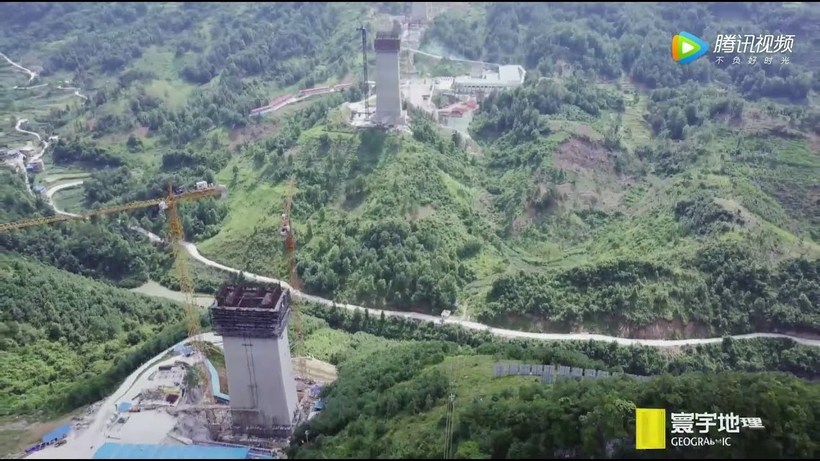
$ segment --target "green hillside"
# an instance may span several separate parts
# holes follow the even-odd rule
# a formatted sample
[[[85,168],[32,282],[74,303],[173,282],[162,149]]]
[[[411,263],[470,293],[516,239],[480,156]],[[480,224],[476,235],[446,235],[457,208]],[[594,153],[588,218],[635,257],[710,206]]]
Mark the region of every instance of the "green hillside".
[[[465,459],[500,458],[548,458],[558,456],[628,457],[645,455],[634,451],[634,406],[642,406],[684,411],[732,411],[760,415],[769,429],[763,440],[750,433],[733,440],[733,457],[757,453],[808,458],[817,450],[813,425],[819,415],[813,403],[803,411],[805,402],[816,402],[817,385],[797,380],[791,375],[759,372],[788,372],[807,379],[815,379],[820,359],[817,348],[801,346],[788,341],[733,341],[662,351],[654,348],[579,341],[567,342],[507,341],[483,332],[469,332],[455,326],[441,326],[410,320],[371,316],[317,305],[307,305],[310,316],[322,319],[308,321],[309,342],[316,352],[316,341],[326,331],[335,354],[326,355],[339,369],[339,380],[324,392],[325,410],[295,433],[289,456],[300,459],[335,458],[444,458],[447,437],[446,422],[448,396],[454,396],[450,457]],[[657,377],[645,384],[622,378],[560,383],[551,388],[535,377],[494,377],[495,363],[553,364]],[[690,452],[668,450],[662,454],[675,457],[704,456],[705,450]],[[707,451],[711,457],[729,457],[729,451]]]
[[[298,235],[299,273],[308,291],[341,301],[436,313],[449,308],[457,315],[521,329],[559,331],[585,330],[640,337],[702,336],[765,330],[817,333],[820,329],[819,220],[816,180],[820,167],[815,55],[807,51],[810,39],[796,39],[790,65],[720,67],[706,58],[684,66],[669,59],[666,43],[670,31],[683,29],[707,37],[739,25],[772,34],[789,33],[808,38],[817,30],[815,5],[756,4],[730,11],[719,4],[698,5],[682,16],[665,5],[474,4],[440,14],[422,36],[422,46],[469,58],[522,64],[529,70],[526,84],[514,91],[488,96],[470,126],[470,138],[440,131],[420,114],[412,113],[412,135],[350,130],[342,104],[362,97],[358,89],[310,100],[263,119],[248,119],[248,111],[294,89],[359,79],[356,24],[384,24],[387,12],[400,13],[401,4],[129,4],[4,4],[0,19],[11,33],[0,42],[19,62],[36,70],[41,88],[3,93],[0,110],[11,123],[26,116],[30,129],[63,137],[45,156],[49,174],[33,181],[40,184],[65,171],[92,173],[82,193],[64,198],[75,209],[160,197],[170,182],[190,188],[198,179],[227,185],[228,198],[187,204],[182,213],[187,238],[200,242],[203,254],[245,270],[281,277],[286,275],[278,230],[287,177],[298,179],[293,216]],[[144,255],[145,266],[112,277],[80,258],[76,264],[56,263],[73,271],[133,284],[150,276],[172,282]],[[65,79],[88,93],[89,101],[54,102],[55,86]],[[154,209],[132,214],[143,227],[162,234],[167,222]],[[0,77],[4,86],[24,85],[25,74],[5,67]],[[0,140],[11,145],[28,137],[4,128]],[[103,259],[117,252],[103,246]]]
[[[0,355],[0,416],[38,413],[53,415],[101,399],[139,364],[183,337],[184,331],[175,324],[182,318],[180,306],[140,296],[23,258],[4,254],[0,259]]]
[[[784,189],[811,187],[811,176],[820,171],[820,157],[810,151],[805,140],[766,139],[768,144],[780,149],[782,161],[756,170],[751,153],[687,165],[676,174],[660,174],[664,159],[623,150],[623,173],[615,172],[619,158],[598,141],[578,136],[577,129],[549,128],[551,122],[565,122],[563,115],[538,114],[543,130],[539,137],[512,140],[513,132],[487,143],[483,156],[468,154],[460,137],[437,135],[430,122],[419,119],[412,124],[413,137],[351,131],[333,122],[333,111],[327,123],[304,124],[286,154],[265,154],[261,145],[235,157],[217,178],[231,187],[228,214],[219,233],[200,246],[205,255],[252,272],[282,276],[287,273],[277,232],[285,179],[294,174],[299,182],[293,211],[299,238],[299,271],[308,291],[343,301],[437,312],[459,302],[476,318],[528,328],[590,328],[611,333],[656,336],[679,330],[684,334],[715,335],[770,329],[818,331],[820,288],[817,257],[820,252],[811,236],[814,205],[786,212],[787,200],[766,194],[763,181],[781,184]],[[672,145],[661,139],[651,149],[718,151],[715,143],[695,139]],[[516,101],[548,95],[553,86],[538,85],[512,93]],[[475,123],[491,123],[483,113]],[[584,124],[589,133],[595,125]]]
[[[131,3],[0,3],[0,52],[38,75],[33,79],[0,58],[0,149],[36,146],[35,137],[15,130],[18,121],[44,138],[59,135],[45,153],[46,172],[23,177],[0,171],[0,223],[54,214],[46,200],[27,193],[26,178],[34,187],[82,177],[83,186],[56,197],[56,204],[73,212],[165,196],[170,184],[188,189],[201,180],[226,186],[228,195],[180,205],[185,235],[210,259],[245,271],[287,279],[280,228],[288,178],[297,179],[292,215],[297,243],[298,272],[306,292],[365,306],[454,316],[522,330],[558,332],[584,331],[643,338],[710,337],[764,331],[820,335],[820,120],[817,42],[820,8],[811,3],[699,4],[521,3],[457,3],[434,19],[421,38],[420,48],[437,54],[525,66],[528,79],[516,90],[487,95],[464,134],[442,129],[429,117],[410,108],[410,127],[402,132],[351,129],[345,104],[363,98],[358,88],[306,100],[261,118],[248,117],[249,110],[304,88],[362,80],[359,24],[374,32],[407,9],[405,3]],[[820,349],[782,340],[723,340],[720,344],[664,349],[590,342],[507,341],[483,332],[305,304],[304,341],[306,353],[339,366],[339,382],[325,390],[326,409],[294,436],[290,457],[522,458],[651,456],[633,450],[635,406],[762,417],[766,432],[737,434],[733,446],[653,454],[674,457],[817,457]],[[101,219],[53,224],[0,234],[0,449],[23,440],[6,422],[18,416],[47,418],[99,400],[139,364],[184,336],[179,306],[123,291],[151,280],[178,289],[168,247],[152,245],[134,225],[167,237],[166,215],[154,207]],[[713,43],[717,33],[795,35],[788,66],[774,53],[772,64],[717,64],[711,55],[685,66],[669,58],[669,37],[683,29]],[[647,384],[624,377],[545,386],[532,377],[492,377],[497,362],[552,364],[654,376]],[[416,69],[427,79],[468,71],[461,61],[416,57]],[[197,291],[211,293],[227,275],[188,258]]]
[[[679,458],[772,456],[808,458],[816,454],[817,384],[799,380],[785,371],[813,381],[820,365],[817,348],[801,346],[788,341],[736,341],[726,338],[722,343],[660,351],[656,348],[576,341],[570,342],[507,341],[483,332],[468,332],[455,326],[441,326],[404,319],[374,318],[358,311],[352,312],[309,304],[310,321],[306,324],[312,349],[317,352],[315,340],[326,333],[336,352],[328,357],[340,371],[338,381],[323,392],[324,410],[295,434],[289,455],[298,459],[383,457],[429,459],[441,456],[458,459],[584,457],[651,457],[661,455]],[[638,406],[690,412],[730,412],[759,416],[764,422],[766,432],[732,435],[732,448],[710,447],[667,450],[663,452],[634,452],[634,408]],[[493,377],[496,363],[553,364],[654,377],[647,383],[624,377],[545,385],[538,377]],[[452,429],[447,436],[447,408],[452,394]]]
[[[493,377],[493,366],[498,360],[509,361],[503,350],[494,356],[465,354],[449,343],[434,342],[389,345],[380,351],[362,354],[340,364],[338,382],[324,393],[325,408],[317,417],[298,430],[289,455],[298,459],[335,458],[409,458],[504,459],[571,457],[631,458],[664,456],[678,458],[813,457],[817,451],[818,386],[784,374],[762,373],[756,374],[736,373],[665,375],[644,383],[628,377],[562,381],[548,386],[538,377]],[[732,447],[673,448],[660,452],[635,451],[635,408],[665,408],[670,411],[743,413],[761,418],[766,429],[758,431],[746,430],[732,436]],[[713,428],[712,437],[720,434]]]

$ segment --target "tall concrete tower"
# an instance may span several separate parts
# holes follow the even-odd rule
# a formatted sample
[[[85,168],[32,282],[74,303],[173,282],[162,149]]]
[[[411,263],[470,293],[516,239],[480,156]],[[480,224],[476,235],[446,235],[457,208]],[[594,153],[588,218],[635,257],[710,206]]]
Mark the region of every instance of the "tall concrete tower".
[[[227,286],[220,290],[210,311],[214,331],[222,336],[227,374],[232,422],[236,429],[245,433],[264,437],[289,435],[298,415],[297,391],[293,373],[287,333],[287,322],[290,311],[290,292],[279,285],[270,285],[262,288]]]
[[[376,74],[375,78],[377,99],[374,120],[377,124],[386,125],[396,125],[401,124],[402,118],[400,88],[399,57],[401,40],[400,35],[394,32],[377,32],[374,42],[374,47],[376,54]]]

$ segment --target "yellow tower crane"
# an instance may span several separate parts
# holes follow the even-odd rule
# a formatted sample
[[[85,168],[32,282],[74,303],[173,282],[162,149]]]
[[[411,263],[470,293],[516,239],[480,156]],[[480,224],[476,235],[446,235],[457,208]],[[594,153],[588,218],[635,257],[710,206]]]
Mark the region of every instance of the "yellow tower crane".
[[[169,195],[165,198],[132,202],[126,204],[103,208],[80,214],[59,214],[52,216],[35,218],[8,223],[0,224],[0,232],[6,232],[29,227],[52,223],[87,219],[156,206],[165,211],[168,219],[169,229],[169,236],[171,241],[175,267],[179,278],[180,288],[185,298],[184,307],[188,336],[191,340],[193,348],[204,355],[204,349],[198,339],[200,332],[200,319],[193,295],[193,285],[190,278],[187,262],[183,249],[184,231],[177,210],[178,203],[207,197],[223,195],[224,188],[211,186],[175,194],[169,185]]]
[[[289,282],[292,290],[291,295],[291,307],[292,313],[293,329],[295,336],[295,344],[294,351],[297,361],[296,375],[300,376],[304,379],[308,379],[308,369],[306,365],[305,352],[303,346],[302,327],[299,303],[296,299],[295,293],[301,290],[301,282],[298,276],[296,267],[295,244],[295,239],[291,219],[292,201],[295,190],[296,182],[295,177],[291,177],[288,183],[285,195],[285,199],[284,212],[282,216],[282,225],[280,233],[284,239],[285,247],[285,254],[288,260]]]

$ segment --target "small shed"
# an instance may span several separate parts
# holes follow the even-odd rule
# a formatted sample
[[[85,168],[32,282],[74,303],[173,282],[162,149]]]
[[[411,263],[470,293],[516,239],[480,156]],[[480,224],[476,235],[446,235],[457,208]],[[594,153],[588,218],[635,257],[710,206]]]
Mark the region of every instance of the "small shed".
[[[314,406],[314,411],[322,411],[324,407],[325,406],[323,401],[321,400],[320,400],[316,402]]]
[[[120,413],[125,413],[129,411],[132,407],[133,406],[131,402],[120,402],[117,407],[117,411]]]

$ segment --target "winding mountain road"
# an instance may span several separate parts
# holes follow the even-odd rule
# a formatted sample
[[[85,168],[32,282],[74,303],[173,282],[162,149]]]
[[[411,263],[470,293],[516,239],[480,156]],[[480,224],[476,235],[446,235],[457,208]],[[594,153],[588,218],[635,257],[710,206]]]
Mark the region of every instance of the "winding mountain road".
[[[38,133],[31,131],[26,130],[21,128],[21,125],[28,122],[26,118],[18,120],[15,126],[16,131],[34,136],[41,142],[43,146],[41,150],[30,159],[28,160],[29,162],[41,159],[50,145],[48,141],[42,139],[42,138]]]
[[[64,87],[60,85],[59,85],[55,88],[62,90],[72,90],[74,91],[74,95],[81,98],[88,101],[88,97],[80,93],[80,89],[75,87]]]
[[[480,323],[457,319],[449,318],[442,321],[448,324],[456,324],[471,330],[487,331],[493,335],[509,338],[522,338],[549,341],[567,341],[571,340],[613,342],[623,345],[640,345],[656,347],[675,347],[689,345],[721,343],[724,338],[700,338],[677,340],[643,339],[623,338],[597,334],[579,333],[539,333],[518,331],[491,327]],[[441,322],[441,317],[412,312],[382,310],[349,304],[341,304],[331,300],[297,291],[284,281],[242,271],[245,276],[249,279],[266,283],[278,283],[290,289],[295,296],[310,302],[352,310],[360,309],[367,311],[369,315],[379,317],[383,312],[386,317],[398,317],[431,322]],[[733,335],[733,339],[772,338],[787,338],[806,346],[820,346],[820,339],[813,339],[774,333],[753,333],[741,335]],[[211,260],[200,254],[195,244],[183,241],[183,246],[190,256],[204,264],[230,273],[239,273],[239,270]],[[77,180],[55,186],[47,190],[47,195],[57,213],[72,215],[57,209],[51,200],[54,194],[61,190],[81,185],[83,181]],[[133,227],[154,242],[162,242],[160,237],[142,228]]]
[[[20,126],[29,121],[26,118],[18,120],[15,126],[15,130],[22,133],[31,135],[36,137],[43,146],[41,150],[31,158],[26,161],[29,162],[34,161],[43,157],[46,150],[50,144],[48,141],[43,141],[42,137],[38,133],[26,130],[21,128]],[[29,194],[33,196],[34,194],[30,183],[26,176],[25,181]]]
[[[31,90],[48,86],[48,83],[42,83],[42,84],[31,86],[22,87],[18,86],[13,87],[13,89],[18,90]]]
[[[13,61],[7,56],[4,53],[0,52],[0,56],[2,56],[8,63],[17,68],[29,74],[29,83],[37,77],[37,73],[31,70],[26,68],[19,64]]]

